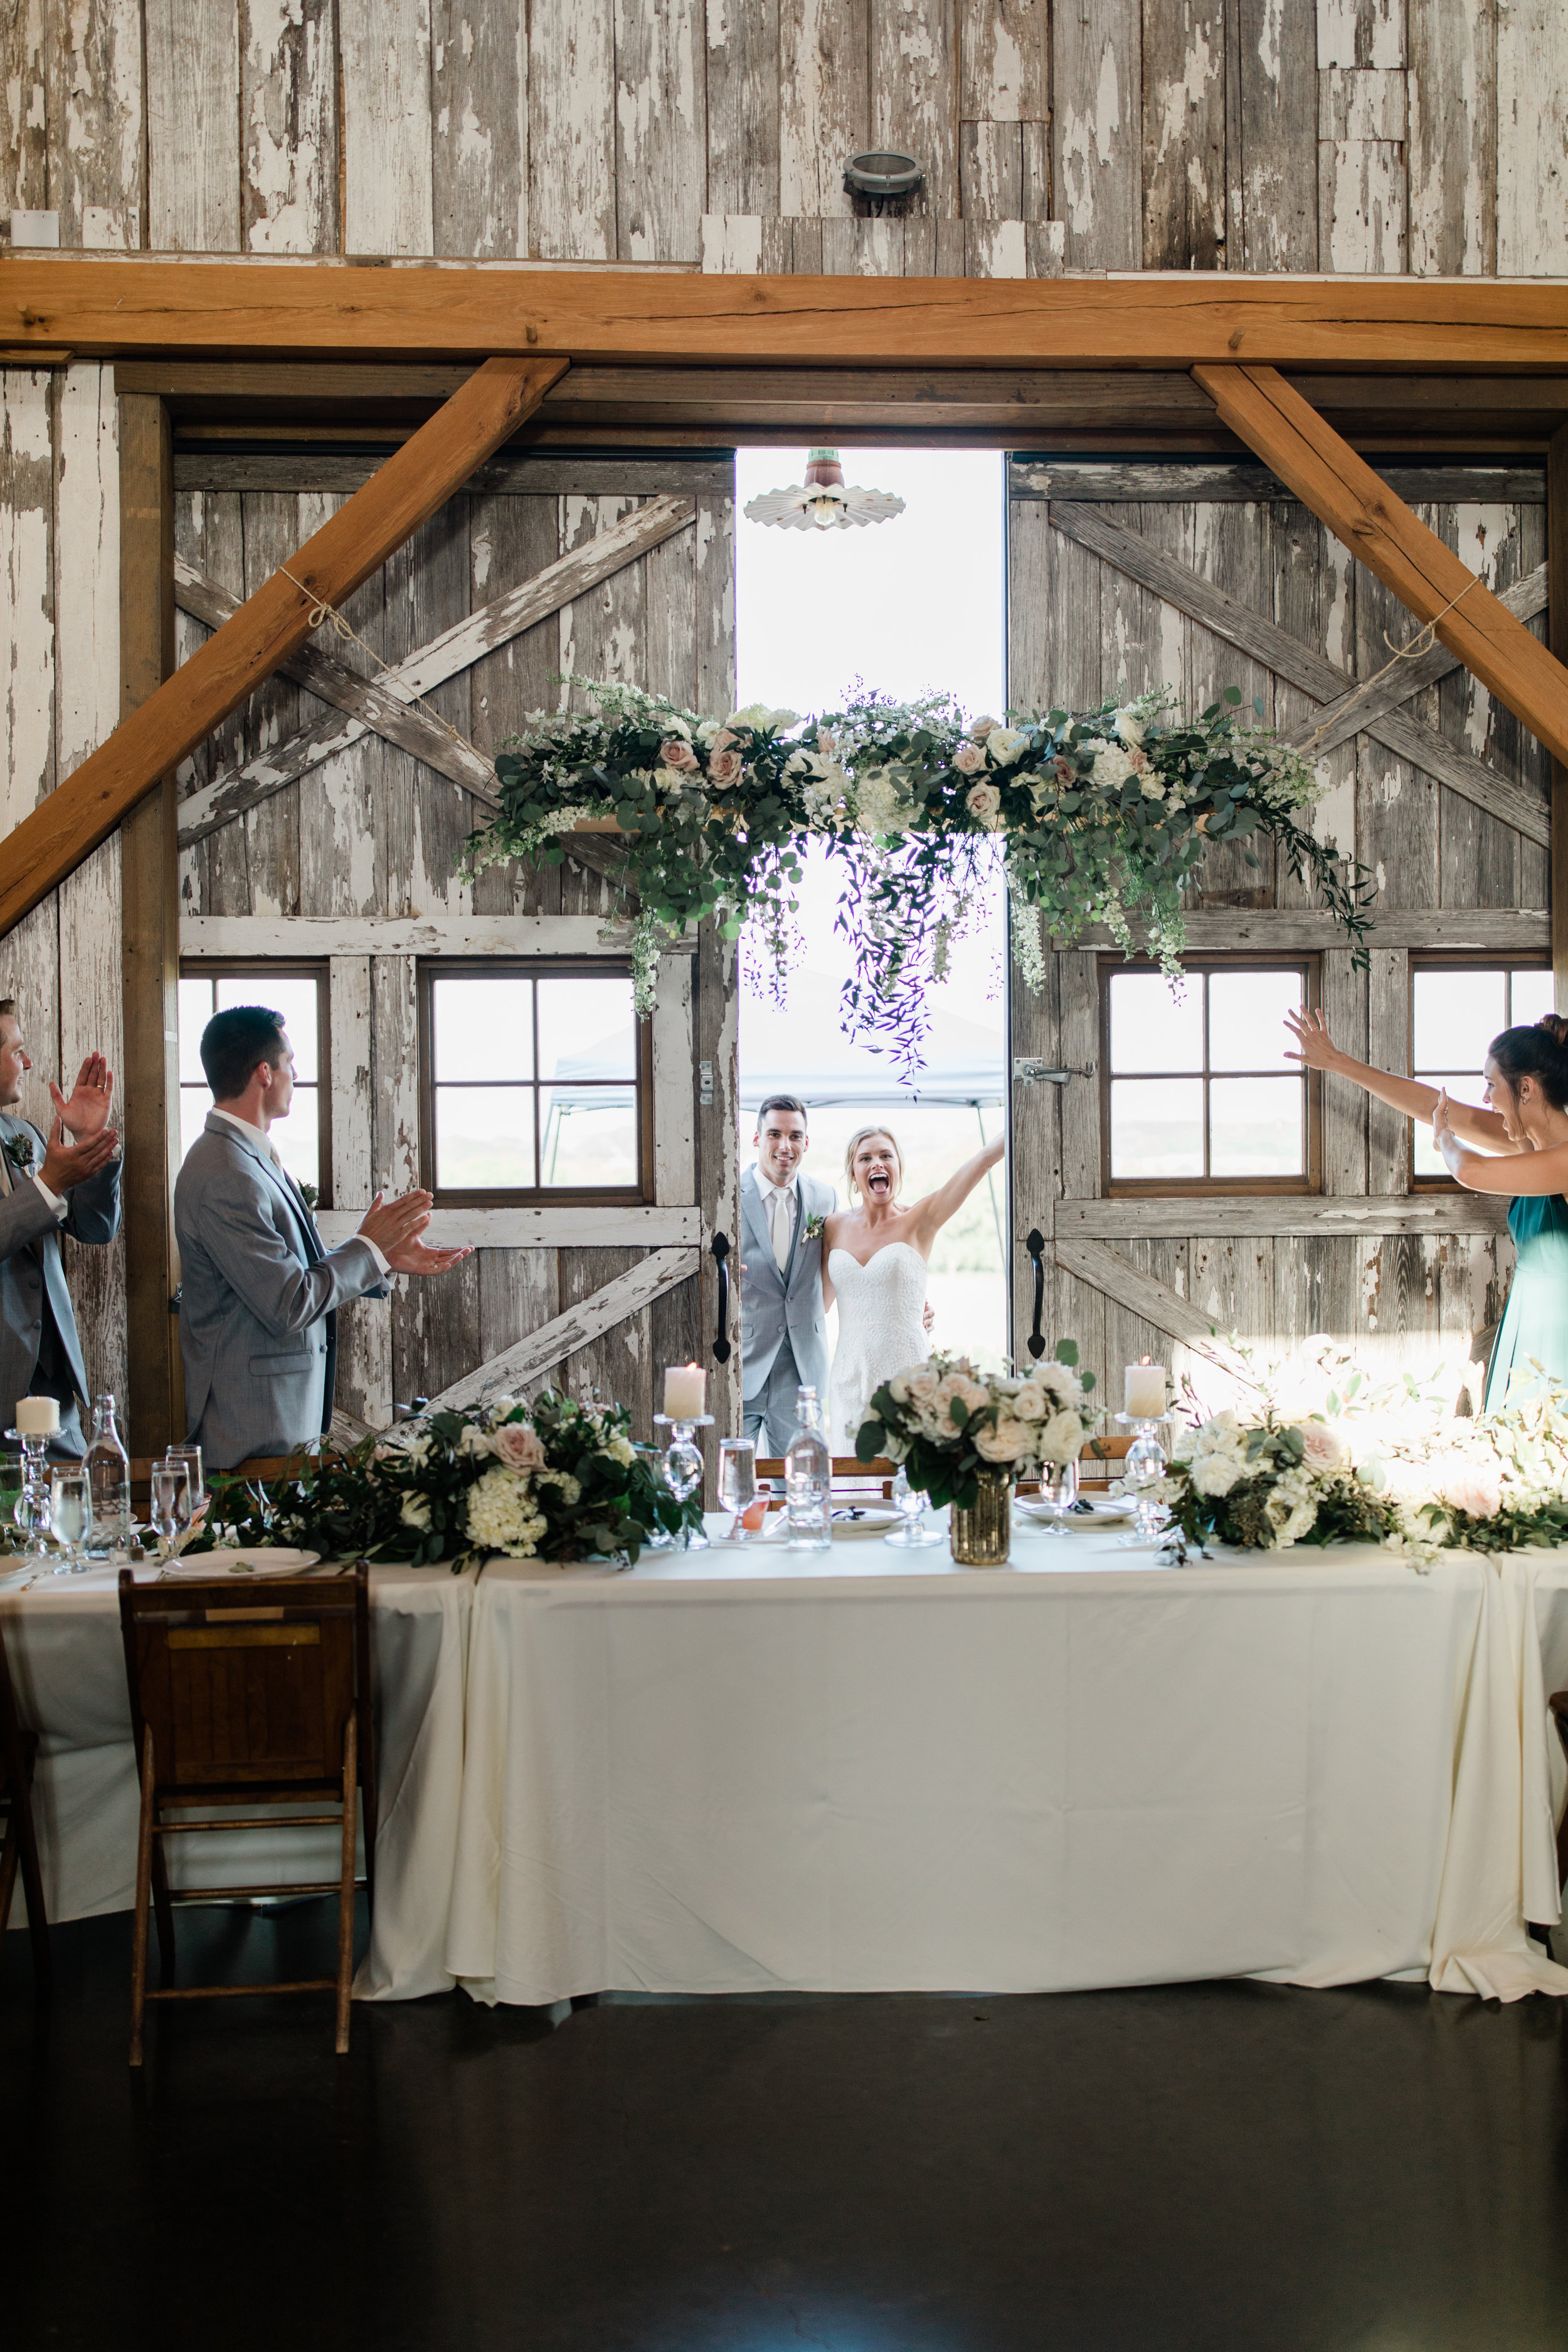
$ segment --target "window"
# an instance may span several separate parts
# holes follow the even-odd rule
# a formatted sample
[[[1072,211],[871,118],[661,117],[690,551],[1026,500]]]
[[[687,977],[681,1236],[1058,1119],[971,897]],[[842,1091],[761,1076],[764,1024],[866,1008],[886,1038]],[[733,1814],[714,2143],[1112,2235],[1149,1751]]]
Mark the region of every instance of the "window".
[[[1412,1075],[1430,1086],[1446,1087],[1453,1099],[1479,1106],[1484,1095],[1483,1066],[1489,1040],[1509,1026],[1531,1024],[1554,1008],[1551,970],[1543,966],[1412,958],[1410,971]],[[1450,1182],[1445,1165],[1431,1145],[1430,1128],[1418,1121],[1415,1128],[1415,1177]]]
[[[1105,959],[1101,962],[1101,1167],[1108,1190],[1300,1191],[1316,1184],[1315,1093],[1302,1070],[1286,1058],[1285,1013],[1317,1001],[1314,959],[1244,965],[1234,961],[1188,961],[1184,981],[1174,992],[1162,972]]]
[[[313,1187],[321,1206],[331,1206],[330,1085],[326,1054],[329,1033],[327,967],[321,964],[222,963],[205,960],[183,963],[178,986],[181,1135],[181,1157],[202,1130],[213,1100],[200,1062],[199,1045],[203,1030],[215,1013],[238,1005],[261,1005],[281,1013],[294,1054],[295,1088],[290,1112],[270,1130],[289,1172],[301,1184]]]
[[[423,1161],[426,1186],[447,1205],[487,1205],[529,1198],[642,1201],[651,1171],[651,1024],[636,1020],[630,971],[623,963],[498,965],[492,958],[481,967],[447,962],[422,967]]]

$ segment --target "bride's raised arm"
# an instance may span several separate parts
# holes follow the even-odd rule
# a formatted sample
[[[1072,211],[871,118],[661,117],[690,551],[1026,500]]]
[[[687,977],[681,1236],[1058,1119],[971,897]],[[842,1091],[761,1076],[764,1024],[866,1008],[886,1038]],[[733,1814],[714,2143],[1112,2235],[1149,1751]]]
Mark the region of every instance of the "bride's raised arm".
[[[934,1234],[954,1214],[986,1173],[1002,1160],[1005,1155],[1005,1136],[999,1135],[958,1169],[942,1186],[912,1205],[912,1213],[927,1234]]]

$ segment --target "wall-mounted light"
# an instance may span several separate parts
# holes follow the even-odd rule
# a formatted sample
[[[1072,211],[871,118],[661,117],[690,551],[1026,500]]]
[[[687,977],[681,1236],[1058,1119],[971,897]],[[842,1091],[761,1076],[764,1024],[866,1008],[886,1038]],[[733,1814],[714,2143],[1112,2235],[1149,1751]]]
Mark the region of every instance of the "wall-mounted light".
[[[872,151],[853,156],[846,163],[843,184],[847,192],[858,200],[857,207],[876,215],[901,213],[924,183],[923,169],[913,157],[896,151]]]
[[[829,530],[859,527],[893,518],[903,511],[905,502],[898,496],[875,489],[846,486],[837,449],[820,447],[809,450],[804,484],[759,496],[749,502],[743,510],[747,520],[760,524],[805,530]]]

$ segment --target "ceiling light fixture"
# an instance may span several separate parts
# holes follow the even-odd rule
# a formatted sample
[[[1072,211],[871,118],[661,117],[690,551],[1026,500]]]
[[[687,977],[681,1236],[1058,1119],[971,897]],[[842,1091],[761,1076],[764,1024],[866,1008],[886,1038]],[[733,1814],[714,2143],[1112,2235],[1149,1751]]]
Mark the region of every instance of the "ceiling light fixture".
[[[890,493],[846,485],[837,448],[818,447],[809,450],[804,484],[762,495],[750,501],[743,510],[747,520],[759,524],[803,530],[829,530],[859,527],[890,519],[904,511],[904,500]]]

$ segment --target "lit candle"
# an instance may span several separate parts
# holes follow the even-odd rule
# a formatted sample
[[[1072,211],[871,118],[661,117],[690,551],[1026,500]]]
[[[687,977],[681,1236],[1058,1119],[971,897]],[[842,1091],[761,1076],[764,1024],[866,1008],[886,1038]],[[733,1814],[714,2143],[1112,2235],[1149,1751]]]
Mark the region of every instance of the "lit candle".
[[[26,1396],[16,1401],[15,1425],[19,1434],[26,1436],[51,1436],[58,1433],[59,1427],[59,1409],[58,1402],[51,1397]]]
[[[1125,1412],[1130,1418],[1163,1418],[1166,1411],[1166,1368],[1161,1364],[1152,1364],[1146,1357],[1141,1363],[1125,1367]]]
[[[694,1362],[682,1367],[668,1367],[666,1370],[664,1396],[664,1413],[671,1421],[688,1421],[701,1418],[705,1412],[706,1370]]]

